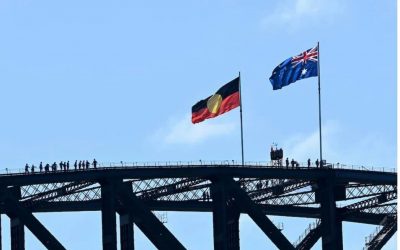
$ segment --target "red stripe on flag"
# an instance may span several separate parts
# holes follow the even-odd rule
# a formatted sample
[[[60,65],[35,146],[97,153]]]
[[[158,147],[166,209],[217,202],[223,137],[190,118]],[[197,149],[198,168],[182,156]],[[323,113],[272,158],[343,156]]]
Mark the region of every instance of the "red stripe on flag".
[[[236,92],[222,100],[221,105],[217,113],[212,113],[206,108],[200,110],[194,113],[192,113],[192,123],[198,123],[203,121],[206,119],[212,118],[227,112],[239,106],[240,104],[240,97],[239,92]]]

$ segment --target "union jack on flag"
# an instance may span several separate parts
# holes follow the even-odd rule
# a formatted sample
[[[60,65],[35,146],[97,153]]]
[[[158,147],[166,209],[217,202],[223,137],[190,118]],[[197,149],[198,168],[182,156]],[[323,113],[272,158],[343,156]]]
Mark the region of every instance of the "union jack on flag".
[[[319,55],[318,46],[307,50],[296,56],[291,57],[287,59],[276,67],[273,71],[271,76],[269,79],[273,87],[273,90],[281,89],[281,88],[299,80],[310,77],[318,76],[318,59]]]
[[[304,52],[296,56],[292,57],[292,67],[296,67],[299,63],[305,64],[308,60],[316,62],[318,61],[318,50],[317,46]]]

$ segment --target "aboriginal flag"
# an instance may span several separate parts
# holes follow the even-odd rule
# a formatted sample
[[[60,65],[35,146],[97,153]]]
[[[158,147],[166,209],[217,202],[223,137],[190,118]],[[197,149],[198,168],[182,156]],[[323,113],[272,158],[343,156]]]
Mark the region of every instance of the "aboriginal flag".
[[[207,119],[215,117],[231,110],[239,106],[240,104],[240,100],[239,87],[240,81],[239,77],[222,86],[214,95],[207,98],[196,103],[192,108],[192,123],[198,123],[203,121]]]

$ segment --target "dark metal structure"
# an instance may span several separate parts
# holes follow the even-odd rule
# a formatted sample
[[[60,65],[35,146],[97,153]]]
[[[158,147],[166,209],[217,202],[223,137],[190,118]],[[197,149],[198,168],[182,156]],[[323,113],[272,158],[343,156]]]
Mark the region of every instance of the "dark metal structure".
[[[321,237],[323,250],[343,250],[342,225],[344,221],[377,225],[379,229],[366,240],[365,249],[380,249],[397,230],[397,173],[389,172],[340,168],[315,168],[299,167],[294,169],[252,164],[246,166],[226,164],[178,165],[166,165],[126,166],[27,174],[0,174],[0,212],[7,215],[11,221],[11,250],[25,249],[24,238],[24,227],[28,228],[43,244],[46,248],[52,250],[65,249],[61,243],[35,218],[34,213],[47,212],[86,211],[101,211],[103,250],[117,250],[116,218],[118,213],[120,224],[120,241],[122,250],[134,250],[134,223],[158,249],[190,249],[190,246],[183,246],[155,215],[153,211],[182,211],[211,212],[213,216],[214,250],[236,250],[240,249],[239,238],[239,216],[244,213],[248,215],[274,244],[279,249],[311,249]],[[295,243],[290,242],[281,230],[269,219],[269,215],[311,218],[317,219]]]

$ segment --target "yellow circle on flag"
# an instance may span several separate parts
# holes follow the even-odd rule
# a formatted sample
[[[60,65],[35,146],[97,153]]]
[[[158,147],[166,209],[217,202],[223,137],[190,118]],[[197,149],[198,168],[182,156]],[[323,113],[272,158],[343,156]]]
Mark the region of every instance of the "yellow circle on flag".
[[[216,94],[209,98],[209,100],[207,102],[207,107],[210,113],[215,114],[218,112],[221,105],[222,100],[222,96],[218,94]]]

